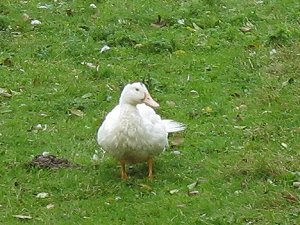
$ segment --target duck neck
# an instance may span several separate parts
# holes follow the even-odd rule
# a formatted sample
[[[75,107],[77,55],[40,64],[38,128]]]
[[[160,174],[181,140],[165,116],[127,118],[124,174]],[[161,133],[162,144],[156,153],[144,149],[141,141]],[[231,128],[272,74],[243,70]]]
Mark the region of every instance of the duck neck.
[[[137,112],[137,110],[136,105],[129,104],[125,103],[120,103],[120,107],[121,111],[120,109],[121,116],[125,116],[125,117],[130,115],[135,112]]]

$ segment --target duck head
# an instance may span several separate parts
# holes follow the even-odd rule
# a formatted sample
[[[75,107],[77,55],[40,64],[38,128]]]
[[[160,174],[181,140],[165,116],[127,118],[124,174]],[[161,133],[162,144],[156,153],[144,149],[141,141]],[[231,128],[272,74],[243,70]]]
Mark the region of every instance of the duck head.
[[[143,83],[137,82],[136,83],[128,84],[125,86],[122,92],[120,99],[120,104],[128,104],[136,106],[137,104],[141,104],[144,103],[149,106],[155,108],[159,107],[159,104],[155,101],[153,99],[148,91],[146,87]]]

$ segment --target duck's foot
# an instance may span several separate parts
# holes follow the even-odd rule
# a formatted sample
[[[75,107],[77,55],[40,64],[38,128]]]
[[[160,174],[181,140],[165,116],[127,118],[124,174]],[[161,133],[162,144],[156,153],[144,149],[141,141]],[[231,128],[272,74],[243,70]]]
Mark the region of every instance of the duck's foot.
[[[126,161],[122,160],[120,161],[121,167],[121,177],[123,180],[127,180],[128,178],[128,174],[127,176],[125,162]]]
[[[148,177],[149,179],[153,179],[153,160],[154,159],[150,158],[147,160],[148,168]]]

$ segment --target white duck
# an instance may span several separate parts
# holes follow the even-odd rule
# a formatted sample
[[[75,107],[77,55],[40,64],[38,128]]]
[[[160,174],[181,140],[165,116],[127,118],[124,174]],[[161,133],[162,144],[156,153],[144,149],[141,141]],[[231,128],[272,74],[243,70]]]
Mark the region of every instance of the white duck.
[[[148,177],[153,178],[153,158],[162,152],[168,145],[168,133],[181,131],[186,128],[183,124],[170,120],[162,120],[151,107],[155,108],[159,106],[157,102],[153,100],[144,84],[136,82],[138,83],[127,84],[123,90],[118,105],[108,114],[99,129],[97,135],[97,142],[103,149],[121,162],[121,175],[122,179],[127,179],[125,163],[137,163],[147,161],[148,165]]]

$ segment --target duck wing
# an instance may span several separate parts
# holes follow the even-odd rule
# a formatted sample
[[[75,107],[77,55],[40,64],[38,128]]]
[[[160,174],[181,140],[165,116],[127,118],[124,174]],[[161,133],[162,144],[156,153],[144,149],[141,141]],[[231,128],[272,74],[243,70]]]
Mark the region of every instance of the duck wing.
[[[139,104],[138,103],[137,108],[142,118],[152,124],[158,124],[163,127],[166,131],[168,133],[178,132],[183,130],[186,128],[184,124],[177,122],[173,120],[165,119],[161,119],[161,117],[150,107],[144,104]]]
[[[116,126],[118,122],[118,120],[120,113],[120,105],[118,105],[110,112],[109,112],[105,118],[105,119],[102,124],[99,128],[97,134],[97,139],[99,145],[105,139],[107,134],[113,131],[113,130]]]

